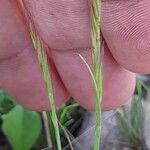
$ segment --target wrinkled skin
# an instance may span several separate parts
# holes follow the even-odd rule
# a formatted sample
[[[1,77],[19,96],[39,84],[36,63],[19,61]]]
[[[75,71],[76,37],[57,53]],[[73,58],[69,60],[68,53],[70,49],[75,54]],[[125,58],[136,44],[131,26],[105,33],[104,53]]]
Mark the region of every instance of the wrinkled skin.
[[[52,80],[55,100],[57,105],[61,105],[68,100],[70,96],[74,97],[82,106],[93,111],[95,106],[94,100],[95,92],[91,77],[85,65],[80,58],[78,54],[82,55],[90,66],[92,68],[89,19],[89,8],[87,0],[72,0],[68,1],[62,0],[23,0],[26,10],[28,11],[38,33],[41,38],[49,47],[48,54],[50,71],[52,75]],[[149,29],[150,21],[150,1],[146,0],[102,0],[102,33],[106,42],[103,48],[104,53],[102,57],[103,73],[103,89],[102,106],[103,110],[108,110],[113,109],[124,104],[133,93],[135,85],[135,74],[130,71],[146,74],[150,74],[150,27]],[[17,102],[30,109],[38,111],[46,110],[49,108],[46,91],[38,63],[35,51],[32,44],[23,15],[21,13],[21,9],[15,1],[11,0],[1,0],[0,3],[0,87],[8,92]]]

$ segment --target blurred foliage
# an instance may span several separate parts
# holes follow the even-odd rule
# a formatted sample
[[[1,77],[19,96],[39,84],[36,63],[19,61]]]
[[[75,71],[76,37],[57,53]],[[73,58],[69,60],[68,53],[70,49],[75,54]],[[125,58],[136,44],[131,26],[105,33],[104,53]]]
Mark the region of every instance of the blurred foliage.
[[[124,139],[125,145],[128,145],[129,148],[135,150],[139,149],[140,150],[146,150],[148,149],[146,145],[144,134],[145,115],[145,113],[143,103],[144,102],[143,97],[143,92],[146,90],[150,91],[149,90],[149,88],[141,81],[137,81],[136,90],[136,91],[131,104],[131,108],[130,113],[124,106],[121,108],[117,109],[117,115],[116,113],[117,119],[118,127],[121,134]]]
[[[7,95],[6,94],[4,91],[0,90],[0,113],[1,115],[7,113],[8,112],[16,105],[11,98]]]
[[[30,150],[28,149],[37,150],[41,149],[47,146],[46,138],[43,125],[40,114],[36,112],[30,111],[23,108],[19,105],[14,102],[6,93],[0,90],[0,140],[2,135],[3,141],[7,139],[10,145],[13,150]],[[148,149],[146,145],[144,134],[145,113],[143,104],[144,102],[143,98],[147,90],[148,92],[150,88],[143,83],[142,81],[138,80],[136,87],[135,94],[132,101],[130,110],[125,107],[118,108],[116,114],[117,121],[117,125],[123,139],[123,141],[116,143],[123,145],[128,148],[134,150],[146,150]],[[62,146],[70,145],[75,138],[73,132],[77,130],[81,124],[82,120],[81,115],[76,113],[81,109],[78,104],[71,100],[58,109],[57,107],[57,113]],[[54,127],[50,122],[51,126],[49,126],[50,130],[51,139],[55,149],[56,142],[55,137]],[[9,150],[9,148],[2,149],[0,144],[0,149],[5,150]],[[49,121],[52,121],[49,114]],[[4,137],[1,132],[5,135]]]
[[[0,92],[0,110],[2,125],[2,130],[4,134],[8,140],[13,150],[29,150],[33,145],[39,136],[41,132],[42,125],[40,116],[38,113],[31,111],[25,109],[19,105],[15,104],[12,99],[8,96],[7,96],[5,92],[1,91]]]
[[[16,105],[10,112],[2,116],[3,121],[2,128],[3,131],[13,148],[15,150],[29,150],[35,142],[39,136],[41,131],[41,119],[38,113],[26,110],[20,106],[18,105]]]
[[[70,143],[74,138],[71,132],[70,132],[72,127],[76,120],[74,119],[73,114],[74,113],[77,108],[78,110],[79,104],[78,104],[73,101],[71,101],[67,103],[62,106],[63,107],[57,108],[57,115],[59,124],[59,128],[61,137],[61,140],[62,146],[65,146],[66,144],[72,144]],[[54,128],[53,124],[50,122],[52,122],[50,114],[50,112],[48,116],[49,118],[48,120],[50,125],[49,127],[50,129],[51,139],[54,146],[56,145],[55,135]],[[72,147],[71,145],[69,146]]]
[[[15,103],[12,98],[7,95],[4,91],[0,90],[0,134],[4,139],[3,135],[4,133],[4,135],[10,144],[10,147],[14,150],[27,150],[31,149],[35,150],[42,149],[39,147],[46,147],[46,140],[43,123],[41,119],[41,115],[39,113],[31,111],[28,110]],[[79,115],[76,114],[74,118],[74,113],[79,107],[79,105],[72,100],[71,100],[58,109],[57,107],[57,112],[61,137],[61,141],[64,146],[69,143],[71,144],[71,140],[73,140],[74,136],[70,133],[70,129],[71,130],[73,134],[73,131],[76,130],[75,124],[79,122],[76,120],[80,118],[75,118]],[[55,139],[54,125],[53,127],[51,123],[51,126],[49,126],[50,130],[51,139],[55,149],[56,142]],[[52,121],[50,114],[49,116],[49,121]],[[9,145],[8,147],[5,149],[9,149]],[[1,132],[2,130],[3,134]]]

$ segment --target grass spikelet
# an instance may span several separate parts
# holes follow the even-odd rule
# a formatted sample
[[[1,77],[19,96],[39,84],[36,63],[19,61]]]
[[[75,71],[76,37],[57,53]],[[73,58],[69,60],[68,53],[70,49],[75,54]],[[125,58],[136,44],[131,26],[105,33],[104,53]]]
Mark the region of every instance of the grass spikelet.
[[[101,47],[100,30],[100,20],[101,4],[101,0],[89,0],[90,8],[90,16],[91,34],[91,38],[93,50],[92,52],[93,58],[93,70],[92,70],[94,78],[93,81],[95,82],[96,98],[96,104],[95,108],[96,112],[96,122],[95,135],[94,146],[94,150],[98,150],[100,149],[100,145],[101,129],[101,121],[102,123],[101,116],[101,108],[102,90],[102,72],[101,68],[102,68],[100,59]]]
[[[55,131],[57,145],[57,149],[60,150],[62,149],[61,146],[60,134],[59,130],[58,121],[56,110],[55,101],[54,101],[52,85],[51,80],[51,76],[49,70],[47,57],[40,40],[36,33],[34,31],[32,27],[33,26],[30,26],[31,36],[36,52],[37,50],[38,61],[41,68],[42,74],[43,72],[43,77],[45,84],[48,96],[50,106],[51,110],[51,112],[46,114],[49,115],[50,115]]]
[[[86,66],[92,78],[94,84],[96,95],[95,100],[96,122],[95,133],[94,146],[93,150],[99,150],[100,148],[101,130],[102,119],[101,108],[102,90],[102,67],[100,59],[101,51],[101,46],[100,29],[100,17],[101,1],[99,0],[89,0],[90,12],[90,18],[91,36],[92,48],[93,48],[92,52],[93,66],[92,71],[91,69],[84,58],[79,54],[79,56]]]

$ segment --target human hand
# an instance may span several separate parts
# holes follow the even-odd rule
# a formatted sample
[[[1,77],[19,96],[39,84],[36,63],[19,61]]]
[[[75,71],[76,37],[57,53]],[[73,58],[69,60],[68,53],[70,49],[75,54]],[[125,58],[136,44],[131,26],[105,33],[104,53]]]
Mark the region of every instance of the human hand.
[[[94,102],[94,89],[90,75],[85,65],[80,58],[79,53],[83,56],[89,65],[92,66],[91,51],[88,2],[84,0],[71,0],[67,2],[66,1],[58,0],[53,1],[51,0],[24,0],[25,5],[29,12],[36,28],[41,38],[49,47],[50,70],[52,74],[52,80],[55,100],[58,106],[59,105],[65,102],[71,95],[84,107],[91,110],[95,109]],[[135,75],[121,67],[122,66],[135,72],[146,73],[150,73],[149,63],[150,65],[149,40],[149,29],[147,25],[150,25],[149,13],[150,9],[147,4],[149,1],[144,0],[140,2],[126,1],[121,1],[103,0],[102,5],[102,32],[107,45],[104,46],[103,67],[103,95],[102,106],[103,110],[107,110],[115,108],[123,104],[133,93],[135,84]],[[0,88],[5,90],[22,105],[30,109],[39,111],[49,109],[46,91],[36,56],[25,21],[18,8],[16,2],[8,0],[1,0],[0,3]]]

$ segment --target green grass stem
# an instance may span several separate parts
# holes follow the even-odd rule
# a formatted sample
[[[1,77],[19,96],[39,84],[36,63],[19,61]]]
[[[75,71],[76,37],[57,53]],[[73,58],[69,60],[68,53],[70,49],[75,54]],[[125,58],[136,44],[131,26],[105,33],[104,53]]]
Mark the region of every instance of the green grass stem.
[[[101,113],[101,108],[102,90],[102,74],[101,67],[102,69],[100,57],[101,50],[101,46],[100,29],[100,20],[101,4],[101,0],[89,0],[90,8],[90,16],[91,34],[91,38],[93,50],[92,52],[93,58],[93,76],[92,78],[95,83],[96,95],[96,104],[95,108],[96,112],[96,122],[95,135],[94,146],[94,150],[99,150],[100,148],[101,129],[102,120]]]
[[[32,27],[31,28],[31,35],[32,39],[35,49],[37,52],[38,60],[41,70],[42,71],[45,84],[48,96],[50,106],[51,110],[51,113],[47,113],[47,115],[52,115],[50,116],[52,120],[52,121],[55,131],[57,145],[57,149],[60,150],[62,149],[61,146],[60,134],[59,130],[58,121],[56,110],[55,101],[54,101],[52,85],[51,80],[51,76],[49,70],[47,57],[44,49],[42,46],[41,42],[39,38],[35,32],[34,31]]]

